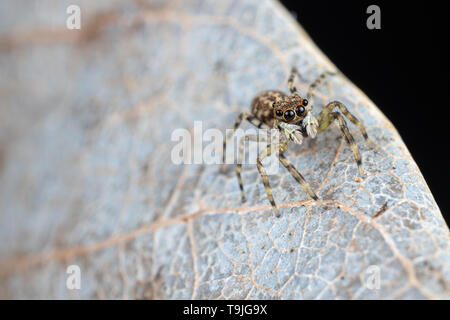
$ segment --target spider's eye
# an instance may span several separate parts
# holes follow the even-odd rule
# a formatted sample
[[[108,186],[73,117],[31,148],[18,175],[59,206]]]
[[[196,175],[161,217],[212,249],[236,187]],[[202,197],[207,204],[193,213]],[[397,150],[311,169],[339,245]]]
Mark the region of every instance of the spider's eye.
[[[300,107],[299,105],[296,109],[297,116],[301,117],[303,116],[305,112],[305,108],[304,107],[300,105]]]
[[[302,101],[302,105],[305,106],[309,105],[308,104],[308,100],[307,99],[303,99]]]
[[[283,116],[283,111],[281,110],[276,110],[276,115],[280,117]]]
[[[295,116],[295,112],[292,110],[288,110],[284,113],[284,117],[286,121],[291,121]]]

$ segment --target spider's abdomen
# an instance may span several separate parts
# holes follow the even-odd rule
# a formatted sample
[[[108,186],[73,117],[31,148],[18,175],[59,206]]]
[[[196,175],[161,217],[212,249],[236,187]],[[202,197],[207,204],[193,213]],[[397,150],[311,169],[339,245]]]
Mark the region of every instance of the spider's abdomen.
[[[273,110],[273,102],[279,99],[286,97],[287,95],[280,91],[274,90],[267,90],[269,91],[264,91],[254,98],[251,105],[251,113],[257,118],[272,128],[274,119]]]

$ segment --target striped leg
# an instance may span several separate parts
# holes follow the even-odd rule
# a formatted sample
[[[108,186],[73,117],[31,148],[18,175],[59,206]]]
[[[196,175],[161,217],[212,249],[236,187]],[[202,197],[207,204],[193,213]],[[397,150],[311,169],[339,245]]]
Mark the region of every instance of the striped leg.
[[[302,175],[282,153],[280,153],[279,156],[279,160],[282,164],[289,172],[301,186],[304,190],[308,193],[309,197],[316,201],[318,200],[318,198],[314,191],[311,188]]]
[[[359,128],[361,133],[363,136],[368,146],[370,146],[370,141],[366,131],[364,127],[360,121],[352,114],[348,110],[342,102],[336,101],[332,101],[325,106],[321,112],[318,117],[320,123],[322,118],[322,125],[319,126],[318,132],[322,131],[328,127],[326,119],[329,115],[333,113],[334,108],[339,108],[343,115]],[[333,120],[333,118],[327,120]],[[321,127],[325,125],[322,129]]]
[[[295,75],[296,75],[300,78],[302,78],[300,75],[300,74],[295,66],[293,66],[291,70],[290,77],[289,75],[288,82],[288,87],[291,93],[291,94],[297,92],[297,89],[294,84]]]
[[[239,145],[238,162],[236,168],[236,172],[238,180],[241,193],[241,197],[243,203],[246,201],[244,191],[241,174],[242,164],[242,160],[244,153],[244,145],[246,141],[260,141],[264,142],[268,140],[263,136],[262,136],[255,134],[250,134],[252,135],[247,135],[242,138],[241,139]]]
[[[267,157],[270,156],[273,150],[271,145],[267,145],[267,147],[258,155],[257,162],[257,168],[259,172],[263,182],[267,196],[271,204],[273,209],[276,216],[276,217],[280,217],[280,215],[275,203],[271,190],[266,171],[262,164],[262,160]]]
[[[242,112],[238,117],[233,127],[233,133],[234,133],[244,119],[245,119],[255,126],[259,128],[270,128],[260,120],[250,113],[248,112]],[[232,135],[225,137],[223,144],[223,161],[220,168],[221,171],[224,172],[224,168],[226,157],[226,145],[229,139]]]
[[[328,75],[335,75],[338,73],[329,71],[323,71],[316,80],[309,86],[307,94],[307,100],[309,100],[309,105],[312,106],[313,104],[313,97],[314,89],[321,84]]]
[[[361,176],[365,175],[362,166],[362,162],[361,157],[358,146],[356,144],[353,137],[349,131],[344,118],[340,113],[336,112],[329,112],[326,108],[330,105],[327,105],[318,116],[319,126],[318,133],[324,130],[335,120],[337,120],[342,133],[350,147],[353,153]]]
[[[332,106],[338,107],[342,114],[360,129],[360,131],[363,136],[365,140],[367,145],[370,146],[370,141],[366,131],[364,127],[360,121],[352,114],[350,113],[344,104],[338,101],[334,101],[330,103],[324,108],[326,108],[330,105],[331,105],[330,109],[334,108]]]

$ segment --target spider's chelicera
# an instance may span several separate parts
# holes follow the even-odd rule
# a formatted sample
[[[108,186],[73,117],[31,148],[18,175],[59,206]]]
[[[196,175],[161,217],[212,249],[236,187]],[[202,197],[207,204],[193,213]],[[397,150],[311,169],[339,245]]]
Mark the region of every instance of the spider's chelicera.
[[[281,216],[273,198],[267,174],[262,164],[263,159],[275,152],[278,156],[280,162],[291,174],[312,199],[318,201],[318,197],[301,174],[283,154],[288,148],[290,141],[300,144],[307,137],[315,138],[316,134],[328,128],[333,121],[337,121],[342,134],[352,150],[361,176],[364,175],[359,149],[347,127],[344,116],[359,128],[369,146],[369,140],[365,129],[359,120],[347,110],[344,104],[338,101],[332,101],[325,105],[316,119],[312,114],[313,94],[314,89],[324,80],[327,75],[335,75],[335,73],[327,71],[323,73],[308,87],[307,98],[302,98],[297,92],[294,82],[295,75],[300,76],[297,70],[294,66],[288,79],[288,85],[291,95],[275,90],[269,90],[261,93],[253,99],[250,112],[244,112],[239,115],[233,127],[233,132],[238,128],[241,122],[245,119],[258,128],[274,128],[279,130],[279,139],[277,143],[268,143],[266,147],[257,157],[257,168],[261,176],[267,196],[277,217]],[[241,159],[244,149],[243,143],[250,140],[255,141],[262,141],[258,135],[245,135],[239,145],[239,159]],[[241,192],[242,202],[245,198],[241,175],[242,162],[238,161],[236,172]],[[223,165],[225,161],[226,144],[229,137],[224,140],[223,151]]]

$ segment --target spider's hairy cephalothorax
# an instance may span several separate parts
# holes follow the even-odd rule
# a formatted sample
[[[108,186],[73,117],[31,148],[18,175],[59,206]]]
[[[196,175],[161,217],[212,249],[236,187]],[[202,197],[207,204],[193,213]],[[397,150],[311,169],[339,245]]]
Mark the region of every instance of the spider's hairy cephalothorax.
[[[348,129],[343,115],[358,127],[369,145],[369,140],[365,129],[358,119],[348,111],[344,104],[338,101],[333,101],[324,106],[316,119],[312,113],[312,99],[314,90],[324,79],[328,75],[332,75],[336,73],[325,71],[309,87],[306,98],[302,98],[297,92],[294,82],[295,75],[300,75],[294,66],[288,79],[289,95],[277,90],[264,91],[254,98],[251,105],[251,112],[244,112],[239,115],[232,130],[238,129],[243,118],[259,128],[274,128],[279,130],[280,138],[278,143],[268,143],[266,147],[259,155],[257,159],[257,168],[261,176],[268,198],[277,217],[279,213],[272,195],[268,177],[262,163],[264,158],[276,152],[282,165],[286,168],[313,200],[319,199],[300,173],[283,154],[288,148],[290,141],[300,144],[304,138],[309,137],[315,138],[316,134],[328,128],[330,124],[337,120],[342,134],[348,143],[354,155],[361,176],[364,175],[361,158],[358,147]],[[239,143],[239,159],[242,159],[245,141],[258,140],[258,135],[245,135]],[[241,175],[242,162],[238,161],[236,172],[241,192],[242,202],[245,198]],[[227,137],[224,141],[223,150],[223,166],[225,159]],[[336,111],[337,107],[340,112]]]
[[[300,97],[297,93],[287,95],[281,91],[269,90],[261,93],[253,99],[251,106],[251,113],[264,124],[271,128],[281,125],[286,129],[288,128],[295,129],[300,132],[303,136],[307,136],[306,129],[303,123],[303,121],[308,114],[308,100]],[[292,124],[289,126],[282,125],[283,123]],[[295,127],[291,125],[297,125]],[[262,125],[257,126],[261,127]]]

